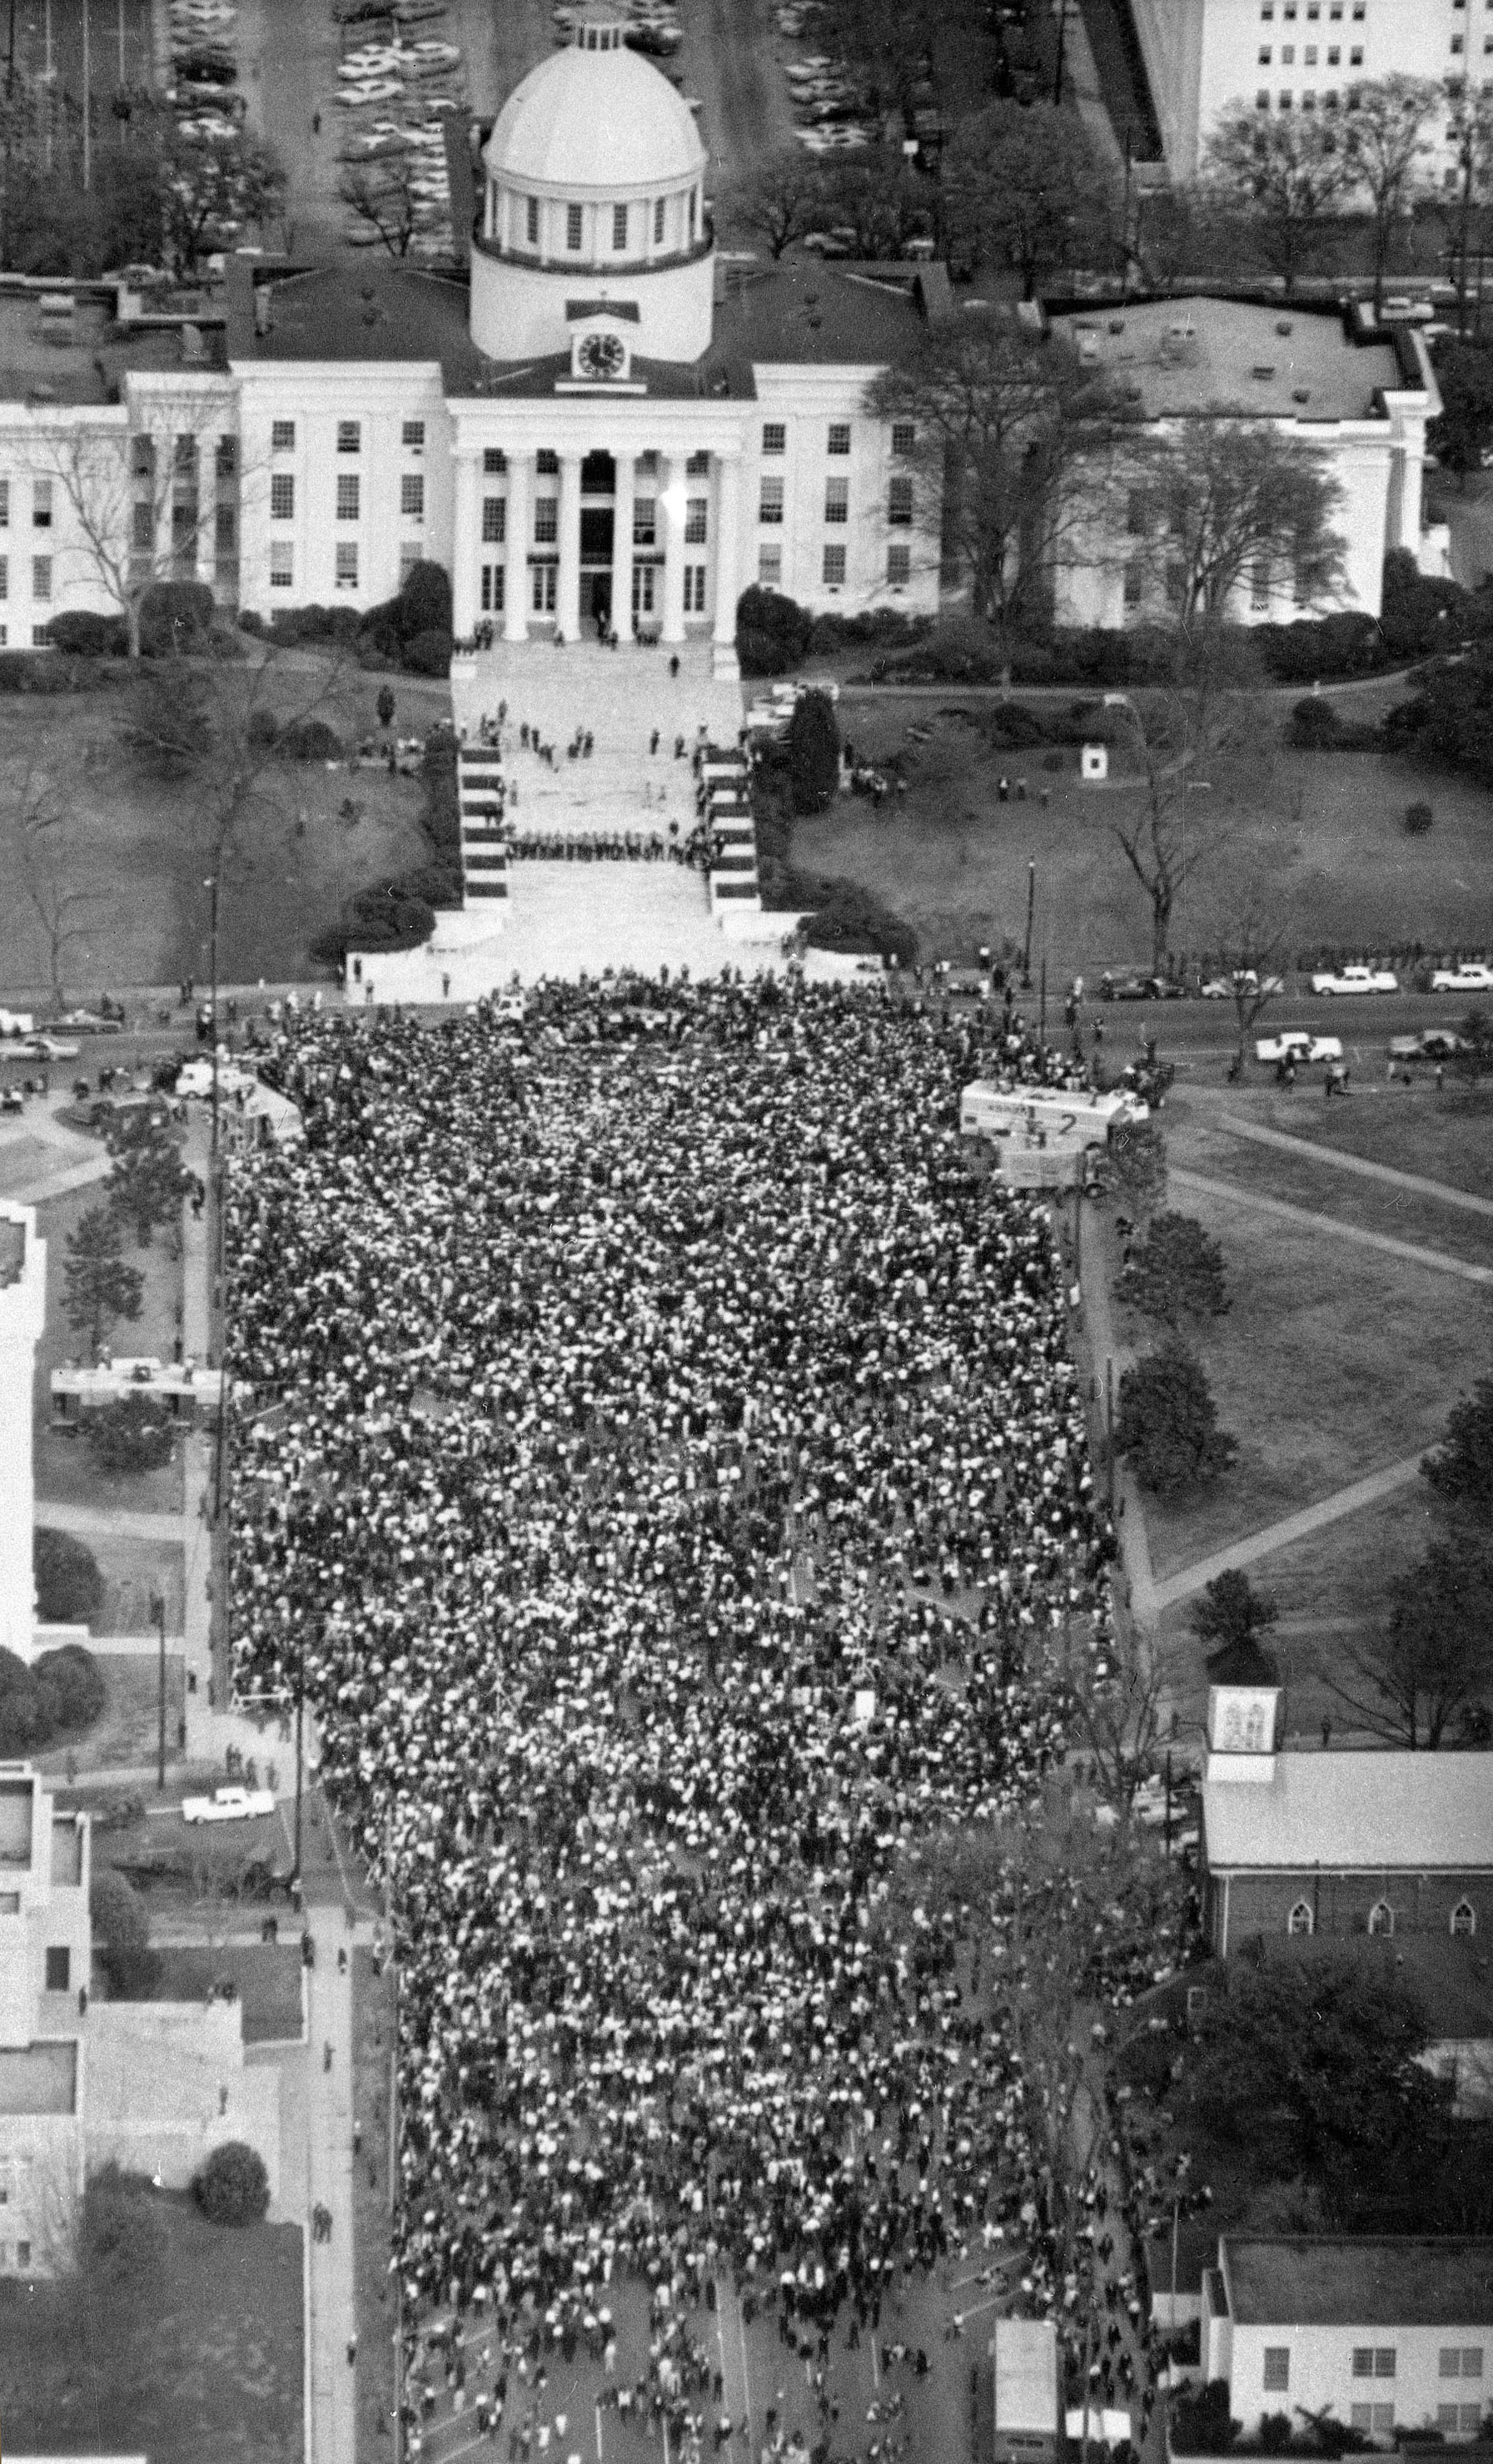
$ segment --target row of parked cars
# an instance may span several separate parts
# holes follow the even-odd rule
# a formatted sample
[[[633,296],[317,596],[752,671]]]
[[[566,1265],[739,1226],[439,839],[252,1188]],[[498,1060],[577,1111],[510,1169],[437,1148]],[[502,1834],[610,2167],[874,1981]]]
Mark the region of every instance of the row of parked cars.
[[[1278,995],[1286,990],[1283,977],[1259,979],[1253,969],[1234,975],[1222,975],[1196,985],[1178,979],[1131,973],[1118,976],[1106,973],[1100,981],[1099,998],[1104,1001],[1170,1001],[1197,996],[1205,1000],[1233,1000],[1238,991]],[[1394,971],[1353,963],[1333,969],[1312,972],[1307,979],[1309,993],[1320,998],[1395,994],[1401,988]],[[1473,995],[1493,992],[1493,965],[1479,959],[1431,971],[1429,991],[1438,995]]]

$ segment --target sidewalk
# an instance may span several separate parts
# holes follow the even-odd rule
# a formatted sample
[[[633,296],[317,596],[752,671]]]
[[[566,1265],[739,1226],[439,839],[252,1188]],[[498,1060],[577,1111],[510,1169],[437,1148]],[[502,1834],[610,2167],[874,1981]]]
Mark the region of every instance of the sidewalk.
[[[1343,1222],[1334,1217],[1265,1195],[1244,1185],[1171,1166],[1168,1177],[1174,1186],[1261,1213],[1435,1271],[1451,1275],[1483,1287],[1493,1286],[1493,1267],[1477,1265],[1429,1247]]]
[[[306,1921],[317,1940],[316,1964],[307,1971],[308,2038],[304,2056],[307,2156],[305,2250],[309,2288],[309,2464],[355,2464],[355,2365],[348,2361],[349,2341],[356,2337],[355,2267],[352,2178],[352,2072],[353,2028],[351,1956],[354,1938],[340,1910],[321,1905],[307,1911]],[[333,2218],[329,2240],[319,2243],[313,2238],[310,2216],[320,2203]],[[337,1948],[346,1948],[347,1968],[339,1973]],[[324,2068],[323,2047],[331,2046],[331,2069]]]
[[[1308,1160],[1326,1169],[1339,1171],[1430,1199],[1437,1202],[1493,1219],[1493,1201],[1441,1181],[1374,1162],[1309,1139],[1294,1136],[1224,1111],[1219,1114],[1219,1125],[1235,1136]]]
[[[1226,1570],[1245,1568],[1380,1500],[1411,1483],[1418,1474],[1422,1455],[1419,1451],[1337,1491],[1313,1506],[1246,1536],[1158,1583],[1153,1590],[1156,1612],[1195,1594]]]
[[[1111,1365],[1116,1397],[1124,1371],[1134,1363],[1134,1350],[1115,1335],[1109,1284],[1109,1263],[1105,1253],[1105,1234],[1099,1209],[1085,1202],[1082,1215],[1081,1279],[1088,1340],[1101,1397],[1100,1417],[1103,1421],[1106,1361]],[[1116,1521],[1128,1611],[1136,1626],[1153,1628],[1159,1610],[1148,1539],[1138,1485],[1124,1463],[1116,1462],[1114,1483]]]

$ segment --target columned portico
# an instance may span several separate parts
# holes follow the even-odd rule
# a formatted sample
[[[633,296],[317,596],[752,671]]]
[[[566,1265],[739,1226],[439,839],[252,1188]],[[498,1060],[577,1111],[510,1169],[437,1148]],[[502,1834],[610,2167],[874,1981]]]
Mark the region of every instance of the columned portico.
[[[575,642],[580,637],[580,603],[582,453],[567,450],[560,457],[560,490],[558,515],[559,559],[555,628],[568,644]]]
[[[635,459],[632,446],[626,443],[615,456],[615,488],[613,524],[612,625],[626,639],[631,626],[635,470]]]
[[[735,646],[736,607],[739,592],[740,456],[736,454],[717,455],[715,589],[715,612],[713,633],[713,674],[720,679],[736,679],[740,672]]]
[[[470,637],[478,620],[478,572],[479,553],[480,517],[479,453],[476,447],[457,450],[455,481],[455,531],[452,584],[453,600],[453,631],[459,641]]]
[[[510,642],[524,642],[527,637],[529,581],[527,559],[531,528],[532,459],[528,453],[507,453],[508,473],[506,519],[507,575],[505,591],[504,638]]]
[[[685,640],[683,602],[684,523],[684,455],[677,453],[659,456],[657,513],[660,544],[663,552],[661,644],[676,647]]]

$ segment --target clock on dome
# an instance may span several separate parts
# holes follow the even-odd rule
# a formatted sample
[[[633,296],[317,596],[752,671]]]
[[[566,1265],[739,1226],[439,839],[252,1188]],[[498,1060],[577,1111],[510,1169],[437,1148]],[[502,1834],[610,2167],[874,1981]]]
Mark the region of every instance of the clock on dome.
[[[593,381],[613,381],[626,375],[628,352],[622,339],[614,333],[599,332],[587,335],[579,341],[576,355],[576,366],[581,376]]]

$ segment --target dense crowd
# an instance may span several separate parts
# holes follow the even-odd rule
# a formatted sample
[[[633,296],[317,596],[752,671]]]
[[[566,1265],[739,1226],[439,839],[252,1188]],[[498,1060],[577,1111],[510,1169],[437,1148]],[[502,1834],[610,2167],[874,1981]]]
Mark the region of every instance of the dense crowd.
[[[229,1178],[230,1366],[255,1397],[236,1452],[233,1632],[241,1690],[292,1689],[301,1653],[326,1779],[390,1901],[401,1969],[401,2185],[395,2244],[411,2319],[473,2305],[519,2342],[604,2347],[613,2277],[645,2277],[662,2323],[645,2401],[698,2436],[708,2396],[679,2318],[720,2272],[815,2340],[845,2316],[876,2334],[888,2290],[946,2251],[1014,2245],[1027,2301],[1061,2308],[1064,2275],[1015,2019],[1003,2026],[968,1897],[937,1902],[939,1843],[1016,1838],[1058,1758],[1074,1656],[1103,1661],[1111,1533],[1096,1499],[1067,1332],[1063,1265],[1047,1213],[989,1177],[957,1130],[959,1089],[973,1075],[1073,1084],[1071,1056],[1037,1050],[1007,1000],[956,1010],[898,992],[722,979],[541,986],[520,1018],[297,1017],[276,1034],[265,1070],[303,1110],[305,1143],[234,1160]]]

